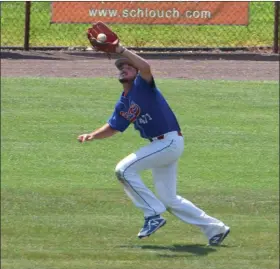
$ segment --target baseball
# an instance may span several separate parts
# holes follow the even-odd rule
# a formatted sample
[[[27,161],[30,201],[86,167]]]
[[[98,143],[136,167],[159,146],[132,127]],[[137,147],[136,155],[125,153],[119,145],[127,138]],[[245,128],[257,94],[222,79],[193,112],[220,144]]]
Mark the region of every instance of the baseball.
[[[107,36],[105,34],[101,33],[99,35],[98,33],[97,40],[100,42],[105,42],[107,38]]]

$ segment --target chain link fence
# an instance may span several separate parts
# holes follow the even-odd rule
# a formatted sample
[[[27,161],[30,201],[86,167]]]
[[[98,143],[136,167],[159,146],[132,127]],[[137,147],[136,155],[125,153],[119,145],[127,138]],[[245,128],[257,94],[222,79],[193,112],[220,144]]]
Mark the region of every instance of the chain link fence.
[[[106,21],[118,35],[123,45],[131,47],[144,48],[252,48],[266,47],[271,48],[275,45],[275,25],[279,25],[279,9],[277,18],[275,10],[277,4],[273,2],[235,2],[238,6],[231,10],[231,6],[234,2],[185,2],[180,1],[180,7],[175,6],[176,2],[154,2],[154,8],[142,7],[142,2],[130,9],[121,2],[110,2],[110,8],[100,6],[102,2],[80,2],[78,7],[72,5],[78,2],[55,2],[63,3],[64,7],[56,8],[52,2],[30,2],[30,24],[28,44],[30,48],[41,47],[90,47],[85,33],[87,29],[94,21],[101,20]],[[1,2],[1,47],[24,47],[26,35],[26,2]],[[167,5],[156,8],[156,3],[161,3]],[[211,7],[213,3],[218,3],[217,8]],[[69,21],[76,19],[77,23],[70,23]],[[66,17],[72,14],[72,20]],[[277,49],[279,46],[279,41],[277,37]],[[83,6],[91,4],[90,8]],[[247,10],[243,3],[248,5]],[[190,3],[194,6],[189,7]]]

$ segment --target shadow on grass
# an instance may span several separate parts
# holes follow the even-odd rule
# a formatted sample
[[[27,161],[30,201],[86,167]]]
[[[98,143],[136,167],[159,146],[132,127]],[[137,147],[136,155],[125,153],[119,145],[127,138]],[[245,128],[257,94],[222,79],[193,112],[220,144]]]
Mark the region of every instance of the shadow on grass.
[[[249,52],[245,51],[239,52],[231,51],[231,53],[224,51],[216,52],[211,49],[205,51],[201,51],[194,52],[195,48],[191,48],[192,52],[183,52],[163,53],[155,51],[151,52],[142,52],[142,56],[147,59],[161,60],[176,59],[202,60],[234,60],[241,61],[239,60],[260,61],[279,61],[279,55],[271,53],[269,54],[261,54],[258,52]],[[97,53],[94,51],[81,51],[75,52],[69,51],[71,52],[64,52],[64,53],[72,56],[76,56],[90,58],[97,58],[106,59],[109,57],[103,53]],[[119,57],[111,53],[111,59],[116,59]]]
[[[200,256],[204,256],[216,251],[216,248],[200,244],[191,244],[181,245],[175,244],[173,245],[168,246],[152,245],[130,245],[120,246],[123,248],[134,248],[146,250],[155,250],[162,251],[162,250],[180,253],[190,253],[194,255]],[[159,256],[166,257],[174,257],[174,255],[173,255],[165,254],[159,254]],[[175,255],[176,256],[178,256],[179,255]]]
[[[52,54],[43,52],[42,54],[42,51],[40,56],[39,53],[39,52],[32,51],[26,52],[20,51],[22,52],[15,52],[1,51],[1,59],[20,60],[60,60],[64,60],[63,58],[53,57]]]

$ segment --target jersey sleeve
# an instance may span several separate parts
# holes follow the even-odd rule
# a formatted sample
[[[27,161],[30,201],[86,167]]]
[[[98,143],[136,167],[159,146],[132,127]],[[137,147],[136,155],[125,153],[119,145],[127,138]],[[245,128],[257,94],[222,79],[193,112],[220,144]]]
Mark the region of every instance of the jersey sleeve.
[[[156,89],[156,87],[155,82],[153,77],[151,82],[148,82],[142,78],[140,74],[139,73],[136,77],[135,81],[134,79],[134,84],[136,87],[143,88],[148,88],[154,90],[152,89]]]
[[[130,121],[129,121],[120,115],[120,112],[117,107],[116,107],[110,118],[109,118],[107,122],[110,126],[112,129],[117,130],[121,132],[123,132],[127,129],[130,124]]]

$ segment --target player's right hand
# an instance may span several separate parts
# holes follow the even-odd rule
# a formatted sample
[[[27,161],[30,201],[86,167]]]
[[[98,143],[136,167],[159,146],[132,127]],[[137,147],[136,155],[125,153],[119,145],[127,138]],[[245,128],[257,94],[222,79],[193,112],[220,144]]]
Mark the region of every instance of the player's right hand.
[[[91,134],[83,134],[79,136],[77,137],[79,138],[77,138],[79,142],[83,143],[83,142],[87,141],[91,141],[93,139],[93,135]]]

